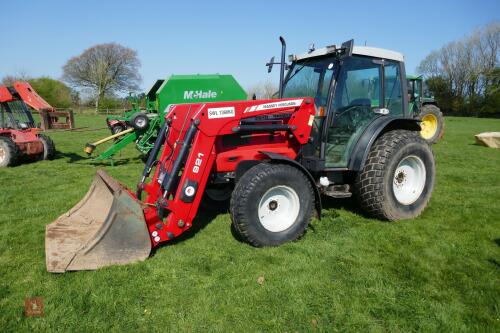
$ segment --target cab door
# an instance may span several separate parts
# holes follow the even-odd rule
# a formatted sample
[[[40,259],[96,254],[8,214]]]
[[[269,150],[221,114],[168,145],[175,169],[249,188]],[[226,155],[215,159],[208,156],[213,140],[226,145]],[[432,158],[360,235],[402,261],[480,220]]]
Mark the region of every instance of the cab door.
[[[334,96],[329,111],[329,119],[324,150],[325,168],[346,168],[355,145],[365,130],[376,118],[391,115],[395,116],[403,114],[401,75],[399,63],[390,61],[360,56],[352,56],[343,60],[336,80]]]

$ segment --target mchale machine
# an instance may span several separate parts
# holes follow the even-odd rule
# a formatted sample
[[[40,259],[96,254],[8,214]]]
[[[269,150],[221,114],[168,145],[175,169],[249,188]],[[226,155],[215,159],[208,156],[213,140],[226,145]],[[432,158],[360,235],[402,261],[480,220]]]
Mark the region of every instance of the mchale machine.
[[[129,190],[102,171],[98,171],[89,191],[81,202],[46,228],[46,262],[48,271],[55,272],[94,269],[108,265],[128,263],[147,259],[152,249],[177,238],[192,227],[200,204],[209,190],[219,194],[211,196],[212,200],[228,203],[234,230],[252,246],[274,246],[301,238],[314,214],[321,217],[321,197],[345,198],[354,194],[365,211],[375,217],[391,221],[414,218],[424,210],[431,196],[435,177],[435,164],[431,147],[420,135],[419,121],[408,110],[408,96],[403,55],[397,52],[369,47],[354,46],[352,39],[339,47],[331,46],[290,57],[291,65],[286,77],[280,74],[280,99],[186,104],[176,105],[169,110],[146,163],[136,191]],[[288,65],[285,61],[285,43],[282,38],[281,74]],[[274,63],[273,59],[269,64],[270,71]]]
[[[92,154],[98,145],[114,140],[112,145],[93,160],[98,161],[112,159],[115,154],[130,144],[135,143],[136,148],[141,152],[146,159],[153,146],[158,133],[163,125],[170,106],[174,104],[204,102],[226,101],[241,100],[246,98],[246,93],[232,75],[211,74],[205,75],[172,75],[166,80],[157,80],[145,97],[146,110],[141,110],[139,101],[136,96],[128,96],[133,108],[120,116],[107,116],[106,123],[111,131],[112,135],[92,143],[87,143],[84,150],[88,155]]]
[[[55,146],[50,137],[39,133],[39,131],[36,127],[31,112],[15,88],[0,85],[0,167],[12,166],[23,159],[33,160],[42,159],[52,159],[55,154]]]

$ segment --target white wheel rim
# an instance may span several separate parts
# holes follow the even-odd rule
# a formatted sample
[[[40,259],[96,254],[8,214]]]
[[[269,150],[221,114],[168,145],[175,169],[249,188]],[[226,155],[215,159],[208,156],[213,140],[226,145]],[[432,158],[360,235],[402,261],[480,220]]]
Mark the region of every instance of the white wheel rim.
[[[259,203],[258,208],[259,221],[264,228],[272,232],[281,232],[293,225],[299,214],[300,208],[300,202],[297,193],[291,187],[280,185],[269,189],[262,197]]]
[[[146,122],[144,119],[140,118],[136,120],[136,126],[137,126],[141,128],[145,126]]]
[[[426,169],[422,160],[416,156],[412,155],[406,157],[400,161],[395,171],[393,179],[393,191],[396,198],[402,205],[409,205],[415,202],[421,195],[425,186],[426,180]]]
[[[5,151],[3,147],[0,147],[0,162],[1,164],[4,160],[6,155]]]

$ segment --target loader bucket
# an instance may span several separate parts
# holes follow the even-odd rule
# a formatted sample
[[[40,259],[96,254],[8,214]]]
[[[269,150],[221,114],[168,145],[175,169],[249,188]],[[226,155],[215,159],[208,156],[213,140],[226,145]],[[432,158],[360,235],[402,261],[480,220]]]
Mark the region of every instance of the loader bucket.
[[[47,271],[55,273],[62,273],[67,271],[92,270],[111,265],[128,263],[145,260],[149,256],[151,249],[151,244],[141,205],[138,201],[133,198],[123,186],[103,171],[99,169],[87,194],[79,203],[52,223],[46,226],[46,237],[45,246]]]

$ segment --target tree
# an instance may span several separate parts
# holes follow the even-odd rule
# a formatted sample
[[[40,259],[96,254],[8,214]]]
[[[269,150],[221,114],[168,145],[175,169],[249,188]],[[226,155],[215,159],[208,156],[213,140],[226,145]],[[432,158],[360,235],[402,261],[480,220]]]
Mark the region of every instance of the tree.
[[[71,58],[63,67],[63,79],[75,88],[83,90],[90,90],[95,100],[95,104],[96,112],[99,108],[99,104],[105,95],[120,92],[134,91],[138,89],[141,78],[138,72],[140,64],[136,51],[115,43],[96,45],[84,51],[81,55]]]
[[[490,114],[499,113],[500,101],[500,68],[497,67],[486,74],[488,82],[491,83],[486,87],[485,94],[485,100],[481,110],[482,113],[486,114]]]
[[[264,82],[258,82],[260,83],[254,85],[247,89],[248,97],[252,98],[255,93],[255,95],[257,99],[271,99],[276,93],[279,90],[277,86],[275,85],[270,81],[266,81]]]
[[[48,77],[43,77],[39,78],[33,79],[28,80],[28,81],[38,94],[42,97],[51,105],[57,108],[69,108],[73,104],[72,97],[72,90],[62,82]]]
[[[31,79],[31,78],[26,72],[22,71],[15,75],[7,75],[2,78],[2,84],[6,85],[7,86],[11,86],[13,85],[15,81],[27,81]]]
[[[495,85],[494,72],[500,65],[500,22],[494,22],[457,41],[450,42],[438,50],[430,53],[418,66],[417,71],[427,77],[427,82],[434,93],[437,101],[443,110],[461,114],[478,115],[480,110],[484,110],[483,104],[490,105],[497,97],[496,93],[492,93],[491,85]],[[488,98],[493,100],[488,102]]]

